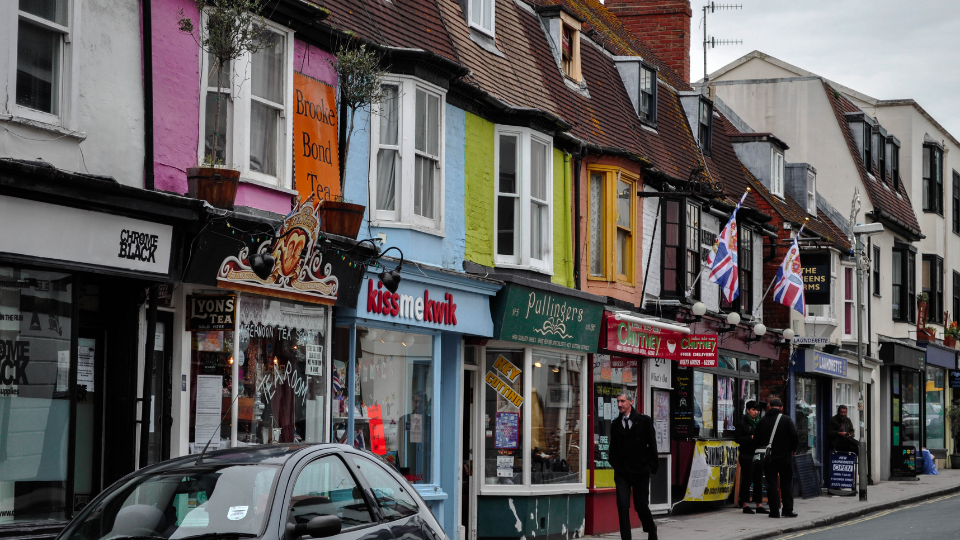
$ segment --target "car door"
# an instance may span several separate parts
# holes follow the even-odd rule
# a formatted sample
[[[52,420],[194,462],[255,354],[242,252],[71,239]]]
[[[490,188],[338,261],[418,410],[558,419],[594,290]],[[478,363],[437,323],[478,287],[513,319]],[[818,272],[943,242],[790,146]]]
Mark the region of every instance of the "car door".
[[[436,536],[432,531],[430,525],[424,519],[422,513],[430,511],[418,503],[419,497],[412,492],[413,488],[404,481],[400,480],[377,461],[362,455],[350,454],[349,459],[352,460],[368,491],[375,500],[383,519],[389,526],[391,533],[396,540],[435,540]]]
[[[293,474],[295,478],[289,491],[285,502],[287,511],[286,521],[300,524],[320,515],[337,515],[341,520],[341,533],[330,538],[337,540],[395,540],[391,532],[389,524],[383,522],[377,510],[371,507],[372,503],[364,493],[363,488],[342,458],[335,454],[328,454],[309,461]],[[287,540],[294,540],[293,535],[283,531],[283,537]],[[304,535],[297,540],[308,540],[310,536]]]

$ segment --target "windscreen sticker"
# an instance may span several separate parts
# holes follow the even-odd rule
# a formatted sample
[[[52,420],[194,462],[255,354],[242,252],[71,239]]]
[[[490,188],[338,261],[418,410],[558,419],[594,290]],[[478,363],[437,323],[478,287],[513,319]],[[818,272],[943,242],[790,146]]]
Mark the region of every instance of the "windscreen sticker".
[[[240,520],[246,516],[249,506],[233,506],[235,507],[230,507],[227,516],[229,520]]]

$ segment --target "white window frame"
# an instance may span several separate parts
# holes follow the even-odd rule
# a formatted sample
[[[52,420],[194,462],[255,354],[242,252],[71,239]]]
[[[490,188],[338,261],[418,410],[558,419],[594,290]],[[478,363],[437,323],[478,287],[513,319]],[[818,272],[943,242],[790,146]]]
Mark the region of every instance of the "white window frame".
[[[370,116],[370,145],[368,174],[369,204],[372,227],[404,228],[444,237],[445,179],[445,152],[446,90],[416,78],[390,75],[382,78],[382,85],[394,85],[399,87],[398,100],[399,130],[398,137],[401,165],[395,187],[394,211],[379,210],[376,206],[377,192],[377,148],[379,148],[380,120],[379,108],[375,106]],[[434,219],[428,218],[414,214],[415,155],[416,93],[418,89],[439,97],[439,167],[434,196]]]
[[[587,417],[588,400],[587,369],[591,369],[586,353],[554,349],[546,347],[524,347],[518,342],[489,342],[486,346],[480,347],[479,353],[480,377],[494,369],[492,365],[487,365],[486,348],[522,349],[524,353],[523,373],[529,375],[533,368],[533,349],[580,356],[581,360],[580,445],[580,463],[581,479],[578,483],[555,484],[532,484],[532,450],[531,446],[532,418],[531,410],[533,377],[523,376],[522,445],[524,449],[523,459],[522,484],[512,485],[493,484],[488,486],[483,480],[486,451],[484,427],[482,422],[475,422],[476,440],[480,442],[478,450],[479,460],[474,462],[482,465],[477,470],[479,474],[480,495],[514,495],[526,493],[540,495],[582,493],[588,493],[586,484],[587,470]],[[481,386],[479,390],[480,394],[480,419],[487,415],[486,404],[483,394],[485,386]]]
[[[284,37],[284,66],[282,95],[284,102],[281,112],[281,127],[278,136],[277,177],[251,170],[250,165],[250,144],[251,104],[253,100],[249,70],[252,66],[252,54],[246,53],[231,63],[231,73],[224,74],[228,79],[222,88],[229,88],[227,111],[227,144],[224,165],[237,167],[243,179],[292,190],[293,144],[293,79],[294,31],[268,20],[263,20],[267,29]],[[198,163],[203,163],[205,151],[205,136],[206,95],[208,88],[217,83],[207,80],[211,68],[207,64],[208,53],[199,50],[200,78]],[[202,16],[206,30],[206,13]]]
[[[842,331],[843,339],[856,339],[854,334],[857,324],[857,309],[859,296],[859,291],[856,290],[856,271],[854,267],[846,265],[843,268],[844,277],[843,284],[844,285],[842,301],[843,308],[843,318],[844,322]],[[850,323],[851,333],[846,333],[847,313],[847,304],[851,304],[851,319]],[[851,274],[851,285],[849,288],[851,298],[848,301],[847,296],[848,289],[846,281],[846,274],[849,270]]]
[[[808,213],[814,216],[817,216],[816,199],[816,176],[813,172],[808,170],[807,173],[807,183],[806,187],[807,197],[807,209]]]
[[[71,130],[78,130],[79,68],[79,56],[75,47],[80,28],[81,0],[68,0],[66,25],[62,25],[19,10],[19,2],[12,0],[0,3],[0,37],[0,50],[5,49],[8,53],[5,58],[0,56],[0,73],[6,73],[6,98],[4,111],[17,117],[55,127]],[[41,27],[61,34],[60,49],[58,101],[56,115],[16,104],[16,95],[18,28],[21,19]],[[4,59],[7,65],[3,67]]]
[[[784,173],[785,165],[783,152],[775,147],[771,147],[771,193],[780,198],[784,198]]]
[[[467,5],[467,14],[469,26],[478,30],[478,31],[491,37],[495,37],[496,19],[496,0],[468,0]],[[481,9],[482,11],[484,3],[488,4],[490,12],[490,27],[487,28],[482,25],[482,21],[478,21],[473,18],[473,8],[476,3],[480,3]],[[484,15],[481,12],[481,17]]]
[[[494,139],[495,148],[494,161],[495,171],[494,178],[495,186],[493,195],[494,211],[494,246],[495,262],[497,267],[528,269],[553,276],[553,215],[554,211],[553,198],[553,146],[551,137],[529,128],[496,125]],[[519,189],[520,210],[519,215],[520,223],[515,229],[520,242],[514,256],[499,255],[497,247],[498,239],[496,232],[496,225],[498,218],[498,207],[497,203],[500,156],[500,135],[516,136],[519,142],[517,150],[518,162],[517,181]],[[543,259],[533,259],[532,254],[530,227],[531,181],[530,175],[531,165],[531,144],[534,140],[546,146],[546,162],[545,166],[546,186],[547,223],[544,233]]]

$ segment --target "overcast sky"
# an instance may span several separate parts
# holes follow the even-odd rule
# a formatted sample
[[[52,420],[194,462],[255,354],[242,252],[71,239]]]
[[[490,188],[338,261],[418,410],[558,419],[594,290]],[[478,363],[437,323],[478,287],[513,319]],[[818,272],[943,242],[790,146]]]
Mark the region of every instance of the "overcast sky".
[[[720,39],[743,40],[743,45],[724,45],[708,50],[708,69],[714,71],[752,51],[757,50],[878,99],[914,99],[956,138],[960,138],[960,0],[738,0],[731,2],[717,2],[743,5],[739,10],[721,10],[708,14],[708,35]],[[703,78],[703,32],[702,21],[704,0],[692,0],[691,81]]]

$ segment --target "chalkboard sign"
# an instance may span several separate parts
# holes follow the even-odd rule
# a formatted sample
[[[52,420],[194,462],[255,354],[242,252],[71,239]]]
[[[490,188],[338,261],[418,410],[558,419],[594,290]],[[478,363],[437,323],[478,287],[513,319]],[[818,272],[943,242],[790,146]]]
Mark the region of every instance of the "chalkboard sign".
[[[693,370],[689,368],[682,368],[674,367],[672,400],[671,429],[672,433],[671,440],[678,441],[695,437],[699,434],[694,431],[694,415]]]
[[[893,446],[891,450],[891,479],[915,479],[917,474],[917,449],[913,446]]]
[[[820,497],[821,482],[816,465],[810,453],[795,455],[794,462],[795,476],[798,481],[801,497],[805,499]]]

